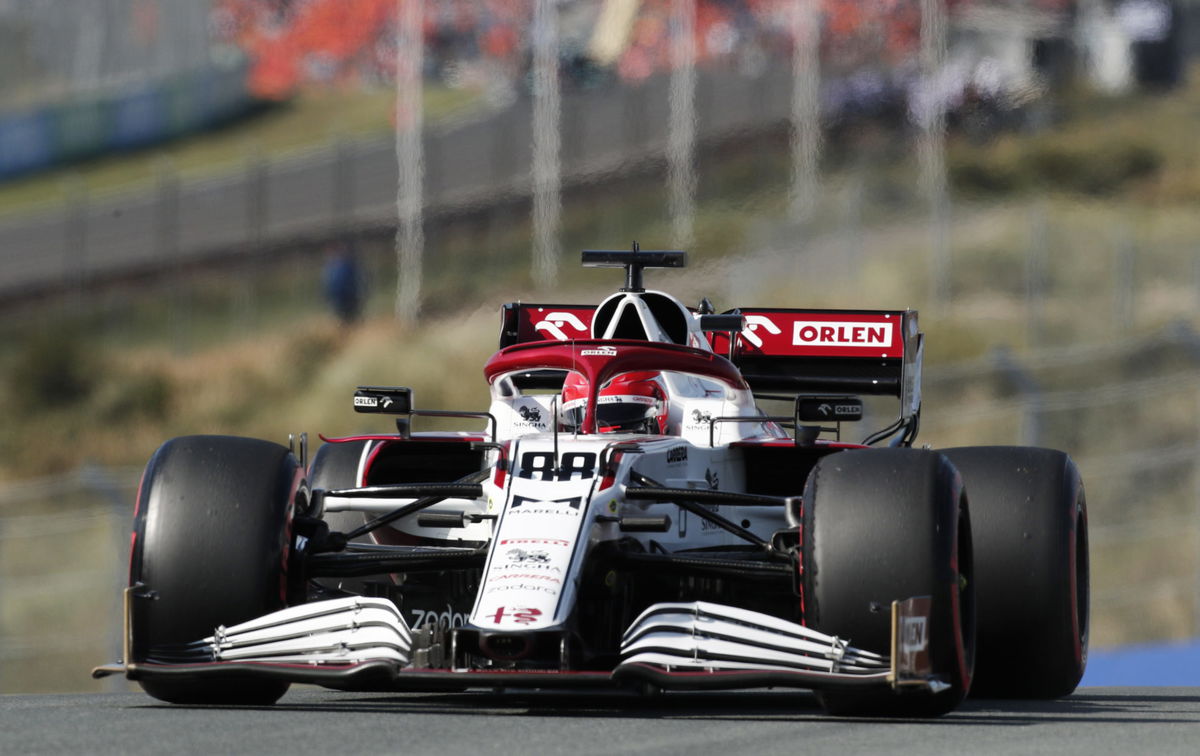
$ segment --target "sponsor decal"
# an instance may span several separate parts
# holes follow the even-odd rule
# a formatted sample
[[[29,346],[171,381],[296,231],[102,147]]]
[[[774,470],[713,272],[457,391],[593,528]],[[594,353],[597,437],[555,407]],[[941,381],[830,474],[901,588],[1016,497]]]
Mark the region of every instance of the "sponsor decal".
[[[531,580],[542,581],[555,584],[562,583],[561,578],[550,575],[534,573],[516,573],[501,575],[489,578],[489,582],[495,581],[514,580]]]
[[[378,406],[378,400],[376,397],[364,396],[354,396],[354,406],[359,407],[367,407],[374,408]]]
[[[926,616],[906,616],[901,618],[900,637],[900,652],[908,654],[920,652],[926,649],[928,642]]]
[[[534,564],[545,564],[549,562],[550,558],[547,552],[539,550],[531,550],[527,551],[519,548],[513,548],[508,551],[506,555],[510,563],[524,564],[528,562]]]
[[[617,349],[613,347],[596,347],[598,348],[584,349],[579,353],[583,356],[594,356],[615,357],[617,354]]]
[[[545,505],[564,504],[568,506],[573,510],[578,510],[582,502],[581,496],[550,500],[546,500],[522,496],[514,494],[510,509],[514,509],[528,504]],[[562,509],[555,507],[552,511],[558,512]]]
[[[768,317],[760,315],[745,315],[746,327],[741,333],[742,337],[756,347],[761,348],[763,345],[763,339],[756,333],[760,328],[770,334],[777,335],[782,333],[781,329]]]
[[[666,462],[669,464],[677,464],[686,463],[688,459],[688,446],[678,446],[667,451],[666,458]]]
[[[719,478],[718,474],[710,469],[706,469],[705,474],[705,480],[711,490],[719,490]]]
[[[891,346],[893,323],[879,323],[820,321],[796,321],[793,325],[793,344],[802,346],[875,348]]]
[[[542,416],[539,408],[532,408],[525,406],[518,407],[518,412],[522,418],[524,420],[528,423],[536,425],[542,425]]]
[[[447,603],[445,611],[439,612],[435,609],[430,610],[420,609],[411,609],[410,613],[413,618],[409,624],[412,629],[419,629],[426,626],[437,627],[447,629],[463,627],[469,622],[469,615],[463,612],[454,611]]]
[[[526,506],[518,509],[510,509],[509,514],[515,516],[556,515],[574,517],[578,517],[580,513],[578,509],[571,508]],[[528,500],[537,503],[543,503],[535,500]]]
[[[818,412],[825,417],[856,416],[860,413],[857,405],[821,403],[818,407]]]
[[[598,404],[623,404],[630,403],[648,405],[657,405],[659,400],[653,397],[638,395],[614,395],[613,394],[598,397]],[[587,400],[584,400],[585,405]]]
[[[569,480],[577,476],[583,479],[594,477],[597,457],[594,452],[570,452],[562,454],[556,466],[554,452],[527,452],[521,455],[518,473],[518,477],[547,481],[556,480],[560,482]]]
[[[542,613],[540,609],[527,607],[509,607],[501,606],[496,609],[491,618],[493,623],[498,625],[507,622],[513,622],[517,624],[530,624],[534,622],[540,617]]]
[[[554,339],[563,341],[578,337],[581,334],[586,335],[587,327],[578,317],[571,313],[565,312],[551,312],[546,315],[544,319],[534,325],[534,330],[541,332]],[[577,333],[569,335],[563,328],[568,327]]]
[[[484,591],[484,595],[501,592],[516,591],[527,593],[544,593],[553,596],[557,596],[559,592],[558,588],[545,585],[538,585],[527,583],[519,583],[515,584],[501,584],[491,585]]]
[[[698,409],[694,409],[691,414],[694,423],[707,425],[712,422],[712,416],[709,412],[704,412]]]
[[[565,539],[545,538],[512,538],[500,540],[500,545],[520,544],[537,545],[544,545],[566,547],[571,546],[571,542]]]

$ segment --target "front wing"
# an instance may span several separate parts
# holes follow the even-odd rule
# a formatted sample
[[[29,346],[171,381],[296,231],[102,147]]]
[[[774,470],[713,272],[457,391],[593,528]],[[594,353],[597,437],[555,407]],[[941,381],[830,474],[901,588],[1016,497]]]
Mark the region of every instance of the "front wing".
[[[766,687],[821,689],[848,687],[919,688],[936,692],[949,687],[930,673],[926,635],[903,630],[928,623],[929,599],[922,597],[892,603],[893,636],[890,657],[851,647],[847,641],[765,614],[706,602],[656,604],[647,609],[625,632],[619,664],[607,671],[434,668],[418,665],[427,658],[414,645],[414,635],[389,600],[352,597],[297,606],[229,628],[217,628],[213,635],[191,644],[150,650],[145,659],[100,666],[93,671],[94,678],[123,673],[130,680],[162,679],[271,678],[347,690],[377,691],[458,690],[473,688],[584,688],[626,686],[679,690],[703,690]]]

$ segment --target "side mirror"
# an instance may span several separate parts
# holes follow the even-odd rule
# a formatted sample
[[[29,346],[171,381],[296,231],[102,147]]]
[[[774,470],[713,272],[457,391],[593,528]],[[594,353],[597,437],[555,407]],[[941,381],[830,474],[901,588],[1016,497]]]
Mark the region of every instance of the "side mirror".
[[[365,413],[401,415],[411,414],[413,408],[412,399],[412,389],[407,387],[381,387],[359,386],[354,395],[354,408],[356,412]]]
[[[863,404],[860,398],[851,396],[833,397],[808,397],[800,396],[796,398],[795,411],[795,417],[798,425],[805,422],[815,422],[819,423],[856,421],[860,421],[863,416]]]

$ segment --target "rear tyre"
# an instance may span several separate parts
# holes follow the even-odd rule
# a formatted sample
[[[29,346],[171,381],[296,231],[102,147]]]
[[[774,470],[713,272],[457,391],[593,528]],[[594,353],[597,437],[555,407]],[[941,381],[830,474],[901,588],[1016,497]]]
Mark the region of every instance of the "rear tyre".
[[[975,568],[978,602],[978,662],[972,694],[982,697],[1056,698],[1070,694],[1077,687],[1086,666],[1089,613],[1089,570],[1086,505],[1080,474],[1068,454],[1050,449],[996,446],[959,448],[942,451],[962,473],[975,527]]]
[[[151,664],[164,646],[195,641],[211,635],[216,627],[233,625],[285,607],[298,588],[288,575],[292,515],[306,494],[302,469],[287,448],[266,441],[224,436],[186,436],[166,442],[147,464],[138,495],[130,569],[130,585],[142,585],[132,605],[132,660]],[[159,679],[139,681],[149,695],[167,702],[189,704],[269,704],[283,696],[288,683],[254,678],[191,679]]]
[[[888,654],[891,642],[890,605],[893,600],[919,596],[932,596],[930,650],[934,674],[951,687],[939,693],[841,689],[818,692],[818,697],[831,715],[937,717],[957,707],[970,689],[974,659],[974,591],[972,575],[971,526],[959,476],[947,459],[936,452],[898,448],[860,450],[833,454],[821,459],[808,477],[803,500],[803,598],[806,623],[819,631],[846,639],[857,648]]]

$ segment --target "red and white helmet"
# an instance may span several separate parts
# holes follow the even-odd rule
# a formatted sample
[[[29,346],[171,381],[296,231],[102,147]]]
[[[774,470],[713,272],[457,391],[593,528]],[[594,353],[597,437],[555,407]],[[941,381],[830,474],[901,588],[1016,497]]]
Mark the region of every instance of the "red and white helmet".
[[[599,392],[596,421],[600,433],[627,432],[665,434],[667,426],[667,405],[664,392],[657,378],[658,373],[651,371],[640,371],[621,374],[604,385]],[[579,373],[571,372],[564,382],[560,418],[564,430],[577,432],[582,425],[586,412],[589,390],[587,380]]]

